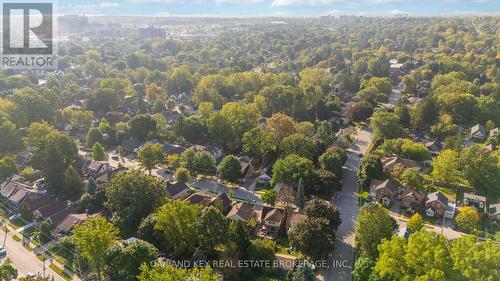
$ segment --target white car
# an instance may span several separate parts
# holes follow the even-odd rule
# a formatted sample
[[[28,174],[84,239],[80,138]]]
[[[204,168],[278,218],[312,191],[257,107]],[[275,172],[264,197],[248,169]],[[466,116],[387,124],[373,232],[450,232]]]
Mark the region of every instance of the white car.
[[[21,216],[20,214],[16,214],[11,216],[10,215],[9,220],[15,220]]]

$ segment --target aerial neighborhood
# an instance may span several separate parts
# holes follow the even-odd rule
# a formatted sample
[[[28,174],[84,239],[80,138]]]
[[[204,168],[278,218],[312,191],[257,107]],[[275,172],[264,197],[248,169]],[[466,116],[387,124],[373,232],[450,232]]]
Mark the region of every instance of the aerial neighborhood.
[[[97,17],[65,16],[60,19],[64,25],[57,71],[0,70],[0,229],[5,238],[0,251],[0,279],[129,281],[212,280],[244,281],[375,280],[500,280],[500,120],[499,17],[364,17],[352,16],[272,19],[242,18]]]

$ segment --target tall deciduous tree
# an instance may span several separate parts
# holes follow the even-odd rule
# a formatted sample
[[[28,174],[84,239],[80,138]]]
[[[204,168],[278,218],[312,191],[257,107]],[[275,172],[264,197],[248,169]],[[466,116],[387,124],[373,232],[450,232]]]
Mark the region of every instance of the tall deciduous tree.
[[[118,230],[102,216],[96,216],[84,222],[83,225],[77,226],[73,231],[73,240],[80,255],[88,261],[91,267],[96,274],[99,281],[103,281],[102,274],[105,264],[106,251],[118,240]]]
[[[71,165],[69,165],[64,174],[64,179],[63,183],[64,183],[62,191],[65,197],[69,199],[75,199],[80,197],[83,192],[83,184],[80,176],[76,169]]]
[[[106,156],[106,154],[103,146],[98,142],[95,142],[92,148],[92,156],[95,161],[101,161],[105,160]]]
[[[216,246],[224,243],[228,238],[229,228],[227,220],[217,208],[213,207],[210,207],[203,210],[201,216],[198,218],[197,223],[198,233],[199,237],[200,247],[204,252],[210,255],[214,254]]]
[[[161,181],[155,177],[147,175],[139,170],[132,170],[115,174],[111,182],[106,189],[106,196],[107,200],[105,204],[108,209],[112,212],[114,220],[124,234],[131,234],[135,232],[140,222],[157,208],[163,204],[164,200],[164,187]]]
[[[142,240],[136,240],[128,243],[118,243],[109,248],[106,254],[105,260],[106,262],[106,275],[113,281],[134,281],[138,280],[137,276],[140,274],[140,266],[143,264],[149,264],[157,259],[158,250],[151,244]]]
[[[233,155],[229,155],[225,157],[224,158],[219,165],[219,173],[221,178],[228,181],[235,182],[241,177],[241,164],[238,158]]]
[[[188,202],[184,201],[175,200],[165,204],[158,209],[156,213],[156,223],[155,228],[161,232],[166,242],[176,256],[189,255],[193,254],[198,243],[198,235],[197,220],[201,213],[201,205],[192,205]]]
[[[165,155],[163,152],[163,147],[159,144],[150,144],[148,143],[142,148],[138,151],[137,159],[140,163],[142,167],[149,171],[150,176],[152,171],[152,170],[165,161]]]
[[[250,130],[244,134],[242,140],[243,148],[246,153],[250,153],[252,156],[256,156],[258,159],[262,159],[268,153],[275,149],[276,145],[273,135],[271,130],[264,126],[259,126]]]
[[[330,227],[330,222],[325,218],[321,218],[311,217],[313,218],[308,218],[304,221],[299,223],[292,227],[289,234],[290,244],[291,246],[308,256],[314,259],[326,258],[330,252],[333,251],[335,243],[335,234]]]
[[[396,222],[389,214],[387,210],[380,206],[372,204],[361,208],[355,224],[356,241],[356,245],[362,254],[373,259],[375,259],[378,255],[377,246],[385,239],[390,239],[394,233],[397,226]]]

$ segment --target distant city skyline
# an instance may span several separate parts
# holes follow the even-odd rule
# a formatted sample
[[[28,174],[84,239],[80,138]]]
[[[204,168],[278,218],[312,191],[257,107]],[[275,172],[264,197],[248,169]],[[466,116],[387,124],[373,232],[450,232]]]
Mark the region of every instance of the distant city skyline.
[[[372,16],[383,15],[439,15],[482,14],[500,14],[500,0],[111,0],[107,1],[85,0],[58,0],[59,14],[68,14],[105,15],[114,16],[125,15],[148,16],[307,16],[340,15],[344,14]]]

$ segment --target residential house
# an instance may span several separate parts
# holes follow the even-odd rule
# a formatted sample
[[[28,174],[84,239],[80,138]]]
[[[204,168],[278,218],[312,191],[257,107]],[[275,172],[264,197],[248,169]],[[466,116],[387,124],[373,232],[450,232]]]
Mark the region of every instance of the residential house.
[[[231,209],[232,203],[231,199],[224,193],[219,194],[218,196],[213,196],[215,195],[205,192],[197,192],[191,195],[184,199],[192,204],[197,204],[201,205],[205,207],[213,206],[219,209],[224,215],[228,213]]]
[[[468,206],[472,207],[477,211],[483,213],[486,211],[486,197],[473,194],[469,193],[464,193],[464,203],[463,201],[464,206]]]
[[[29,210],[33,213],[37,210],[43,207],[51,204],[55,202],[56,200],[55,196],[48,194],[43,194],[45,195],[40,195],[42,196],[28,198],[25,202],[25,203]]]
[[[402,166],[406,168],[413,168],[417,170],[419,172],[421,172],[423,168],[421,164],[419,162],[409,159],[407,159],[399,157],[386,157],[382,159],[383,169],[384,173],[391,173],[397,165]]]
[[[246,223],[247,223],[254,214],[254,212],[253,208],[250,204],[243,202],[239,202],[234,205],[226,216],[229,220],[237,221],[238,220],[242,221]]]
[[[489,215],[491,220],[498,221],[500,220],[500,203],[495,203],[497,204],[491,204],[489,207]]]
[[[53,229],[52,234],[55,236],[64,236],[70,234],[71,230],[76,226],[81,224],[89,218],[88,214],[84,213],[79,214],[77,213],[73,213],[65,216],[65,218]]]
[[[481,124],[477,124],[473,126],[470,131],[470,138],[475,140],[482,141],[484,140],[486,136],[485,133],[485,128]]]
[[[39,221],[47,220],[48,219],[52,216],[68,208],[68,203],[67,205],[66,201],[57,200],[50,204],[49,204],[37,209],[34,213],[35,218]]]
[[[268,186],[269,185],[272,178],[266,173],[261,174],[257,179],[257,182],[262,185]]]
[[[102,175],[109,172],[113,169],[108,162],[104,161],[92,161],[85,169],[85,174],[94,178],[97,178]]]
[[[256,205],[254,208],[255,212],[255,216],[258,224],[256,230],[257,235],[263,237],[267,237],[273,239],[277,238],[279,232],[284,225],[285,219],[284,210],[282,209],[260,205]]]
[[[74,163],[74,166],[77,171],[82,175],[85,173],[87,167],[93,160],[89,157],[78,155]]]
[[[164,144],[163,147],[163,153],[165,153],[167,155],[175,155],[183,153],[185,150],[185,148],[183,146],[175,144]]]
[[[407,207],[405,208],[410,208],[414,211],[416,211],[420,210],[424,203],[426,198],[426,193],[409,188],[404,188],[401,197],[402,206]]]
[[[8,205],[12,210],[17,211],[22,204],[30,197],[34,198],[45,194],[46,190],[38,190],[34,189],[30,186],[25,183],[23,178],[19,176],[15,175],[5,182],[2,185],[0,192],[2,198],[6,199]]]
[[[115,168],[110,166],[109,168],[104,171],[101,175],[96,178],[95,177],[95,181],[96,185],[101,186],[101,187],[111,182],[112,177],[117,173],[122,171],[126,171],[128,168],[122,166],[122,167]]]
[[[375,199],[381,202],[385,206],[390,206],[393,202],[399,191],[399,186],[393,181],[388,179],[384,181],[378,180],[372,180],[370,187],[370,196]]]
[[[429,194],[428,193],[428,197],[425,203],[426,211],[426,215],[430,217],[439,216],[443,216],[447,210],[448,206],[448,198],[440,192],[434,192]]]
[[[300,223],[306,220],[307,219],[307,215],[304,213],[302,209],[298,208],[292,212],[288,212],[287,215],[288,217],[286,221],[286,229],[288,233],[292,228],[293,227],[299,223]]]
[[[441,150],[442,150],[443,146],[441,142],[434,140],[425,143],[425,147],[430,151],[433,156],[434,156],[438,155]]]
[[[183,200],[189,196],[191,192],[189,188],[185,183],[181,181],[176,181],[178,182],[172,183],[167,182],[166,190],[166,194],[169,198],[177,200]]]
[[[247,156],[242,156],[238,158],[240,162],[240,172],[243,177],[246,178],[250,177],[253,172],[253,168],[252,163],[253,159],[251,157]]]

